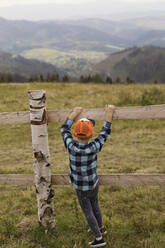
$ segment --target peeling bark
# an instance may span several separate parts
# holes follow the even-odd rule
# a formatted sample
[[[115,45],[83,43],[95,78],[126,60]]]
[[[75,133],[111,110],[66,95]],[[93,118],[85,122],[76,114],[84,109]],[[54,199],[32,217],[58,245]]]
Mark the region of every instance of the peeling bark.
[[[45,91],[39,91],[29,91],[30,115],[31,126],[32,134],[32,141],[34,157],[34,178],[36,189],[36,193],[38,208],[38,216],[40,225],[47,229],[55,227],[55,218],[53,200],[54,192],[51,186],[51,175],[50,156],[48,143],[47,120],[47,116],[45,104],[46,100]]]

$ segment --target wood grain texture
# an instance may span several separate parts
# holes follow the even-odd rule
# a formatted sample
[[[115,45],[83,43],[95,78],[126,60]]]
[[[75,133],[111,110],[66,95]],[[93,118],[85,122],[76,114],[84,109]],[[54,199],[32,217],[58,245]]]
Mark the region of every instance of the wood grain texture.
[[[146,119],[164,119],[165,117],[165,104],[160,105],[139,106],[131,107],[117,107],[114,114],[113,119],[114,120],[125,120]],[[29,112],[23,111],[25,112],[8,112],[0,113],[0,125],[13,124],[29,123],[30,121]],[[47,111],[48,115],[48,122],[58,122],[63,121],[68,117],[72,110],[49,110],[51,111]],[[85,109],[81,115],[80,114],[80,118],[87,117],[85,118],[90,118],[96,120],[104,120],[105,118],[105,113],[103,108],[98,108],[96,109]]]
[[[0,125],[15,124],[19,124],[30,123],[30,111],[24,111],[20,112],[4,112],[0,113]]]
[[[165,104],[161,105],[152,105],[146,106],[126,107],[117,107],[114,113],[113,120],[123,120],[146,119],[150,119],[165,118]],[[78,117],[81,118],[85,118],[83,117],[90,118],[96,120],[105,120],[105,112],[103,108],[98,108],[96,109],[88,109],[83,111],[83,113]],[[62,110],[60,111],[48,111],[48,121],[50,122],[54,122],[63,121],[68,117],[71,112],[71,110]]]
[[[12,185],[14,186],[25,185],[29,186],[34,185],[34,175],[30,174],[0,174],[0,185]]]
[[[99,179],[100,185],[115,186],[127,187],[136,186],[165,186],[165,174],[110,174],[108,175],[99,175]],[[0,177],[0,185],[25,185],[30,186],[34,185],[34,175],[14,174],[1,174]],[[52,175],[51,180],[52,178],[52,185],[59,185],[63,186],[67,185],[71,185],[69,181],[69,176],[65,174],[54,174],[56,175]]]

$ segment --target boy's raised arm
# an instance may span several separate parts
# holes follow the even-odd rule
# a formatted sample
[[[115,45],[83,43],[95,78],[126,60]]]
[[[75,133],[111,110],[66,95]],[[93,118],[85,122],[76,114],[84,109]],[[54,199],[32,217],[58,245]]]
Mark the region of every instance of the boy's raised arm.
[[[69,116],[69,119],[73,120],[71,121],[76,121],[77,120],[79,115],[83,112],[83,108],[81,107],[75,107],[72,112]]]
[[[75,121],[81,113],[83,110],[83,108],[79,107],[75,107],[71,114],[69,116],[65,121],[61,128],[61,133],[64,143],[64,144],[67,149],[70,143],[71,145],[72,139],[73,141],[72,135],[70,130],[73,123],[73,121]]]
[[[97,152],[101,151],[102,147],[111,133],[111,129],[112,125],[113,114],[115,110],[115,106],[113,105],[106,105],[105,108],[105,121],[101,131],[97,137],[94,141],[93,144],[95,148],[96,153]]]

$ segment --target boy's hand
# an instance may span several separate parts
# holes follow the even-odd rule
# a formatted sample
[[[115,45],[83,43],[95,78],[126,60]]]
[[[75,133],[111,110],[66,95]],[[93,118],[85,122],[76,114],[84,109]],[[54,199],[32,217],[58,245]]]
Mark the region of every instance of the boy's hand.
[[[81,112],[82,114],[83,108],[81,107],[76,107],[73,109],[73,113],[74,112],[79,115]]]
[[[106,105],[105,108],[105,120],[109,122],[112,122],[113,116],[113,114],[115,110],[115,106],[113,105]]]
[[[69,116],[69,120],[70,119],[74,121],[78,118],[79,115],[83,112],[83,108],[81,107],[75,107],[72,112]]]
[[[105,112],[114,112],[116,107],[113,105],[106,105],[105,108]]]

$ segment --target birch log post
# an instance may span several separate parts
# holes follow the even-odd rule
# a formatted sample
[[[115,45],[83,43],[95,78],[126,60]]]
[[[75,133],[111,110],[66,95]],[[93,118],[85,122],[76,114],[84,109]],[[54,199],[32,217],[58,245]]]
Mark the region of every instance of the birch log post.
[[[34,157],[34,180],[36,188],[36,193],[38,208],[38,216],[40,225],[47,229],[50,228],[54,228],[55,224],[55,218],[53,200],[54,192],[51,186],[51,175],[50,160],[50,156],[48,142],[47,122],[46,103],[46,96],[45,91],[41,90],[35,90],[27,92],[29,96],[30,110],[30,116],[32,136],[32,142]]]

